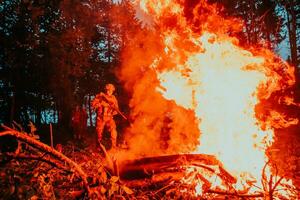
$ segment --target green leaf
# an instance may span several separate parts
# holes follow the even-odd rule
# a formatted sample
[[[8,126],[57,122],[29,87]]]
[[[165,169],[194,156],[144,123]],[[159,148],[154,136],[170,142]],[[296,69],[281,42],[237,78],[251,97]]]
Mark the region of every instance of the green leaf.
[[[124,185],[123,184],[122,189],[123,189],[125,193],[130,195],[134,193],[133,190],[132,190],[126,186]]]
[[[106,194],[104,193],[107,191],[104,186],[101,186],[100,191],[102,194]]]
[[[107,182],[107,175],[105,171],[102,171],[100,175],[100,181],[104,183]]]
[[[15,186],[13,185],[11,185],[9,189],[10,196],[11,195],[15,192]]]
[[[119,185],[117,184],[112,184],[110,189],[110,193],[113,194],[119,190]]]
[[[116,183],[119,179],[120,178],[116,176],[112,176],[110,180],[112,183]]]
[[[33,175],[33,177],[35,177],[36,178],[39,174],[39,172],[35,172]]]
[[[33,135],[33,138],[39,140],[40,139],[39,135]]]
[[[29,199],[32,200],[38,200],[38,196],[34,195]]]

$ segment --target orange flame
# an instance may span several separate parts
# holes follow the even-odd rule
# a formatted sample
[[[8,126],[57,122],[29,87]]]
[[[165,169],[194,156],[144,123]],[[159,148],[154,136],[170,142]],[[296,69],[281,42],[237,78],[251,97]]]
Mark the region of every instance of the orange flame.
[[[233,35],[242,31],[243,23],[239,20],[222,17],[217,6],[208,4],[203,0],[196,5],[187,5],[190,1],[185,4],[180,1],[162,0],[137,0],[136,3],[145,14],[151,17],[157,28],[148,33],[138,33],[130,48],[124,54],[125,59],[120,77],[133,94],[130,104],[134,122],[127,132],[132,149],[140,154],[147,155],[166,153],[179,153],[190,152],[215,155],[223,164],[226,169],[238,178],[237,189],[244,189],[246,180],[255,180],[260,182],[262,170],[267,160],[265,152],[272,142],[275,128],[299,123],[297,119],[288,119],[275,110],[270,110],[267,115],[262,115],[262,102],[268,100],[276,92],[284,90],[295,84],[294,69],[269,50],[264,48],[242,47]],[[161,147],[161,136],[164,131],[168,133],[168,145],[165,149]],[[285,97],[284,101],[292,104],[293,100]],[[197,193],[201,193],[201,184],[196,187]],[[133,75],[138,78],[134,80],[129,78]]]

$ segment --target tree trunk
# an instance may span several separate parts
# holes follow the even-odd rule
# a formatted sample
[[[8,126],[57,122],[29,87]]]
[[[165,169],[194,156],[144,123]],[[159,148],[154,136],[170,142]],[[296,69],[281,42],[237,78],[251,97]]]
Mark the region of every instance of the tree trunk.
[[[60,98],[56,103],[57,117],[57,127],[61,126],[60,125],[61,120],[60,107],[60,102],[59,104]]]
[[[88,107],[89,117],[90,123],[90,127],[93,127],[92,117],[91,102],[91,97],[92,96],[88,95]]]
[[[10,114],[10,118],[9,122],[11,125],[14,119],[15,107],[15,93],[14,91],[12,97],[11,95],[11,99]]]
[[[108,28],[108,39],[107,37],[108,43],[108,63],[111,63],[111,40],[110,42],[111,38],[110,28]]]
[[[61,127],[63,130],[67,130],[69,132],[68,130],[70,129],[70,125],[71,115],[72,112],[70,108],[66,106],[65,107],[61,112],[61,124],[60,122]]]
[[[291,57],[291,61],[292,65],[297,66],[298,66],[297,49],[297,37],[296,33],[297,33],[296,17],[296,13],[293,0],[288,3],[287,2],[285,6],[287,18],[287,25],[289,37],[289,41]]]
[[[42,102],[39,102],[39,105],[37,105],[36,110],[36,119],[35,124],[38,126],[42,125],[41,124],[41,112],[42,112],[41,108]]]
[[[108,33],[107,38],[108,45],[107,47],[108,49],[107,48],[108,54],[108,63],[111,64],[111,57],[112,53],[111,48],[111,23],[110,16],[110,12],[108,12],[108,17],[107,32],[108,32],[107,35]],[[111,2],[109,2],[109,11],[111,9],[111,5],[110,4]],[[109,67],[111,67],[110,65]]]

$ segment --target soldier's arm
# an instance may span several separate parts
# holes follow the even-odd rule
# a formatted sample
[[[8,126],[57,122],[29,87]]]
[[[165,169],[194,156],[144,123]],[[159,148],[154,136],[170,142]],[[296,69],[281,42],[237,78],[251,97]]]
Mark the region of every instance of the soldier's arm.
[[[113,96],[113,102],[114,100],[113,104],[114,102],[114,106],[116,109],[120,109],[119,108],[118,102],[115,96]],[[118,114],[118,112],[116,111],[114,111],[113,114],[114,115]]]

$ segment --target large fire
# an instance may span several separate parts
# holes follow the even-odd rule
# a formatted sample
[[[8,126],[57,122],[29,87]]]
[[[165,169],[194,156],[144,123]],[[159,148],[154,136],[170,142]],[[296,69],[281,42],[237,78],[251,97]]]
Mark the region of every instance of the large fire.
[[[274,128],[287,126],[298,123],[298,119],[288,119],[277,111],[264,109],[263,102],[267,101],[276,93],[291,87],[295,81],[293,68],[283,61],[270,50],[262,47],[243,47],[235,36],[243,29],[242,21],[235,19],[222,17],[217,5],[209,4],[203,0],[196,3],[191,1],[149,0],[139,0],[135,2],[141,14],[150,18],[153,28],[149,33],[141,32],[124,54],[124,65],[120,74],[121,79],[125,81],[125,85],[133,94],[130,104],[132,111],[131,116],[135,121],[127,131],[131,147],[137,154],[148,155],[155,155],[163,153],[197,153],[214,155],[223,163],[224,167],[237,178],[236,189],[245,189],[246,182],[254,180],[258,188],[260,186],[263,168],[270,176],[270,169],[264,167],[268,160],[265,151],[273,142]],[[161,140],[168,140],[167,146],[161,145]],[[293,100],[288,97],[289,103]]]

